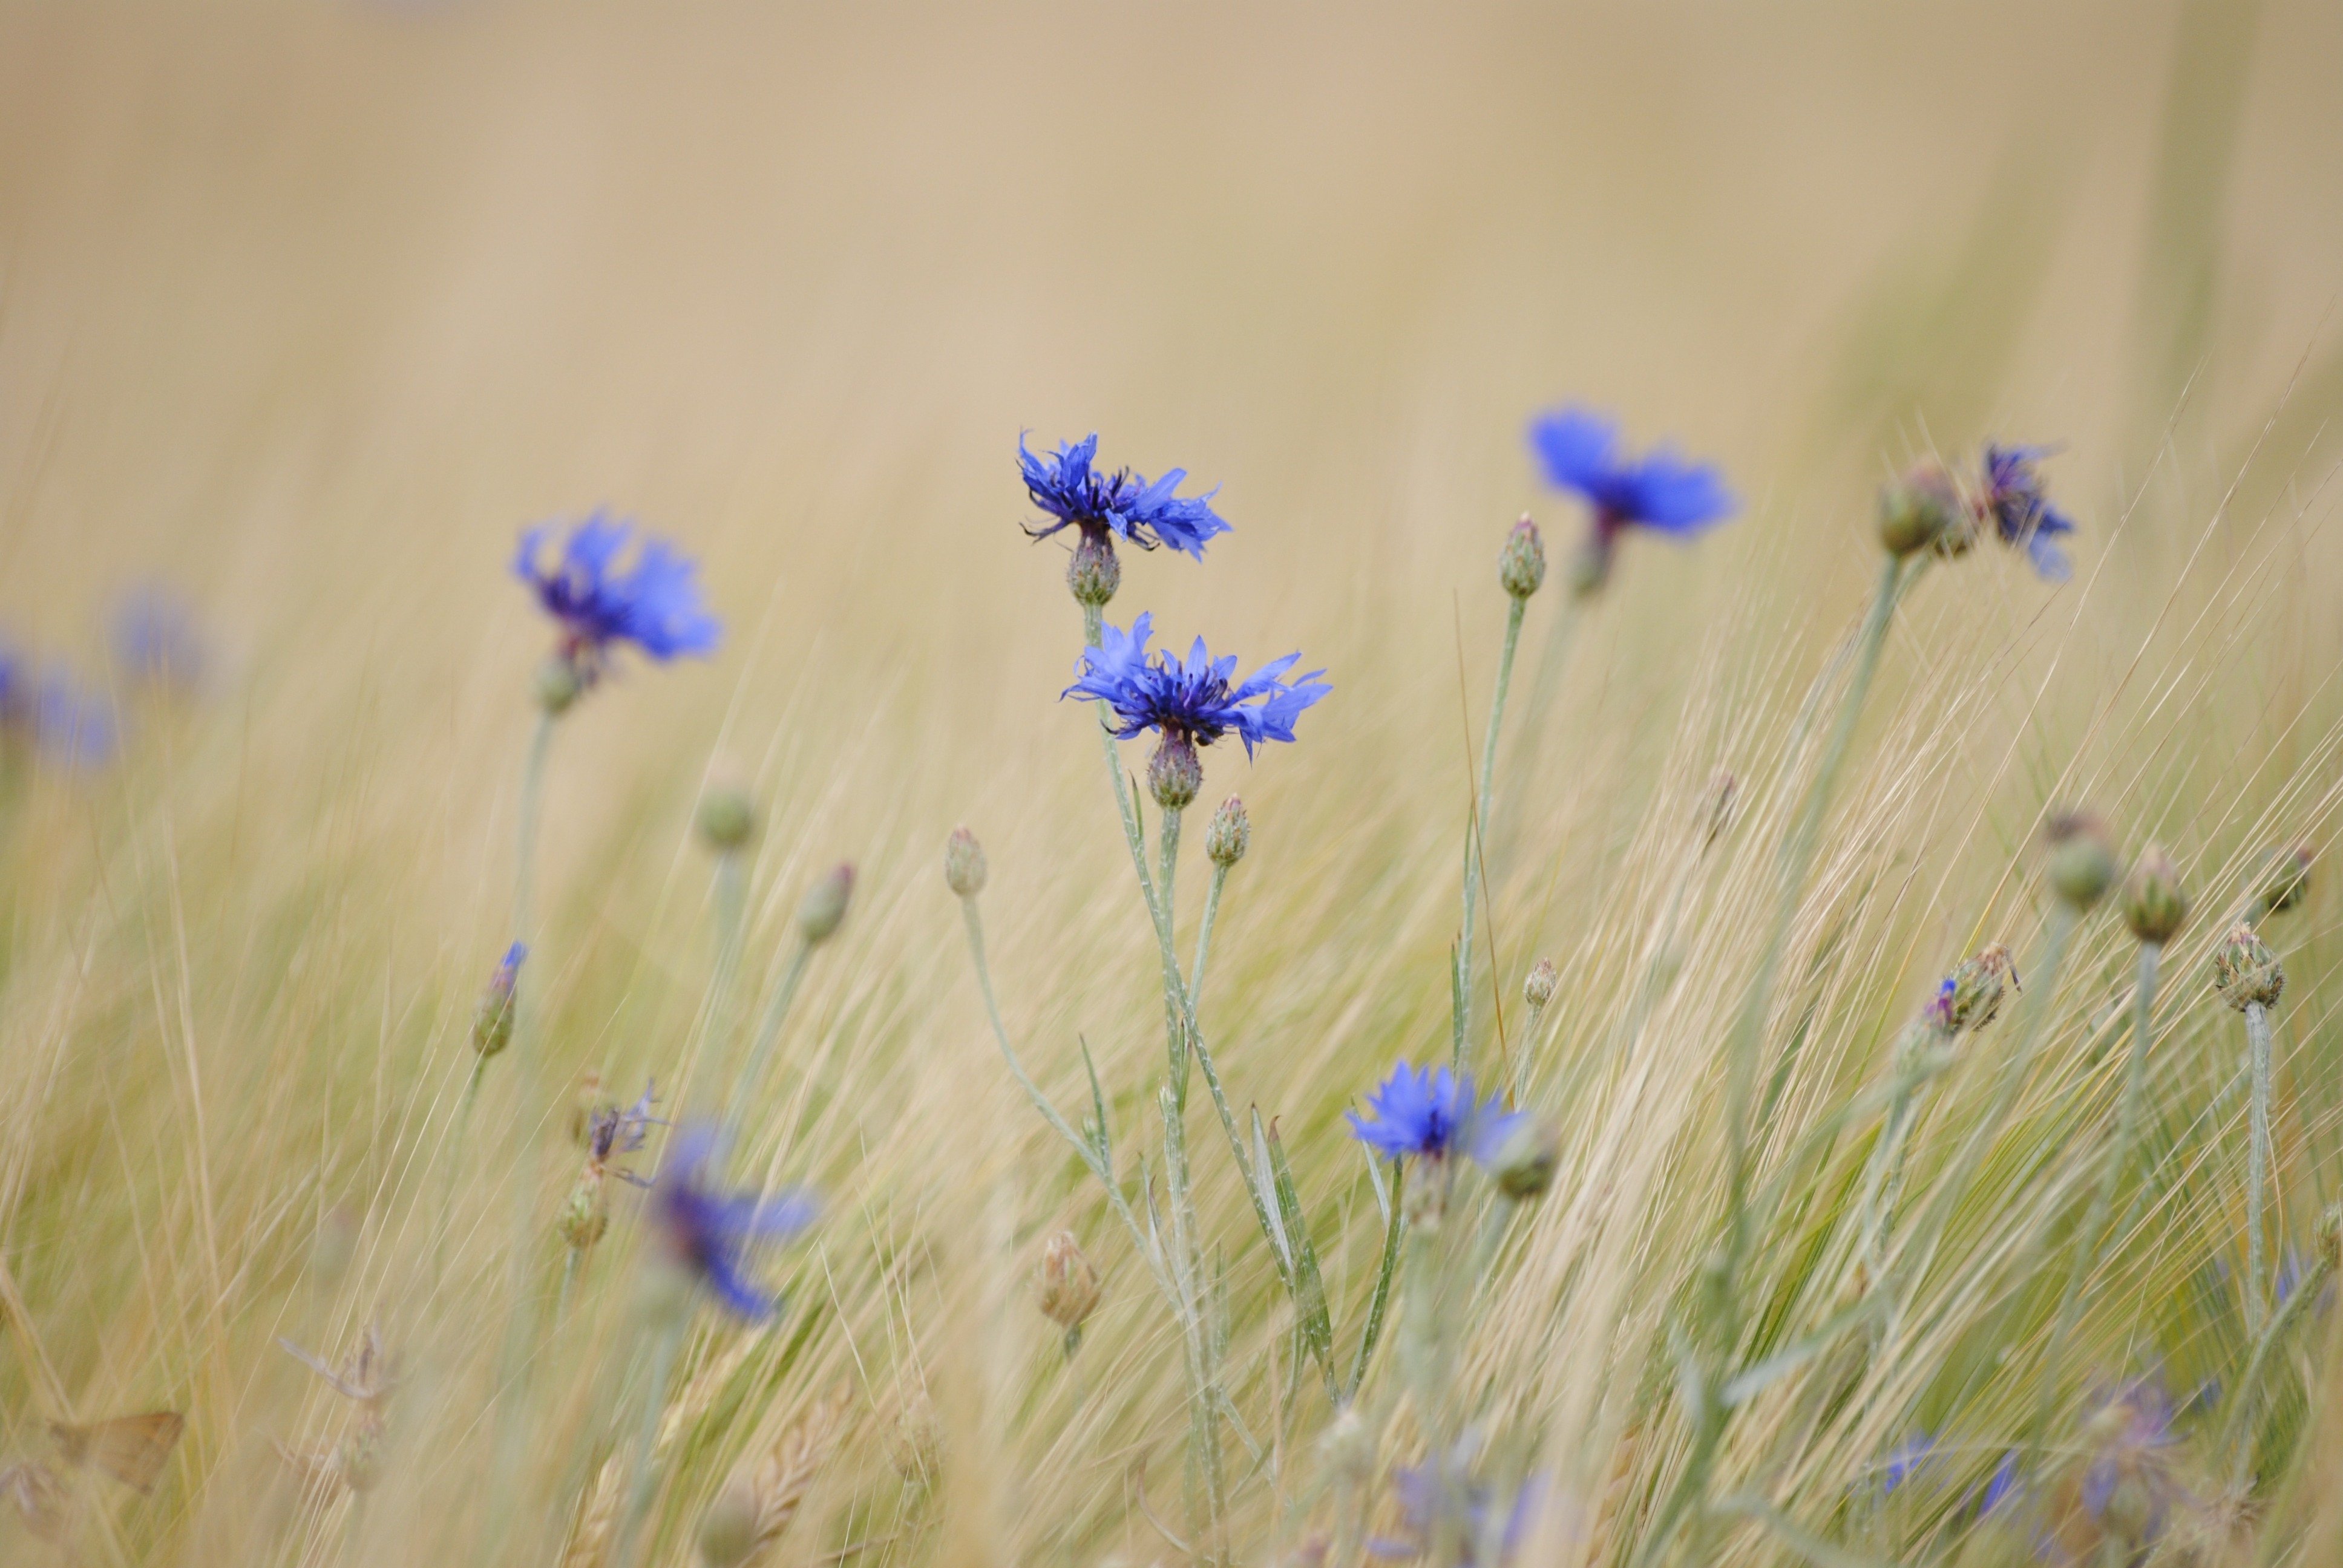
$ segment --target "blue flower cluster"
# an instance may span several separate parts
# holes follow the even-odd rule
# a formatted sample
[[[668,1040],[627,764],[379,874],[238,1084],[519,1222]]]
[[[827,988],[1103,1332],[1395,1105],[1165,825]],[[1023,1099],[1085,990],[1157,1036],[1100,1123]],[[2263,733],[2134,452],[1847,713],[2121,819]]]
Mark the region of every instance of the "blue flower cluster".
[[[1076,681],[1061,695],[1103,700],[1114,715],[1116,739],[1129,739],[1147,730],[1197,744],[1209,744],[1233,731],[1242,741],[1250,757],[1264,741],[1292,741],[1294,719],[1330,692],[1322,668],[1288,680],[1286,674],[1301,657],[1297,652],[1277,659],[1239,680],[1233,655],[1213,659],[1199,637],[1183,661],[1160,649],[1151,657],[1147,646],[1152,633],[1151,616],[1142,612],[1126,632],[1108,623],[1101,628],[1101,645],[1081,651]]]
[[[620,564],[635,539],[635,528],[599,509],[570,528],[549,567],[543,561],[551,525],[534,527],[523,532],[513,568],[561,630],[560,654],[585,685],[599,677],[616,646],[630,642],[654,661],[712,653],[720,640],[720,625],[702,606],[694,563],[659,538],[645,538],[623,570]]]
[[[1551,485],[1579,495],[1593,510],[1595,528],[1605,538],[1632,525],[1679,538],[1690,537],[1731,516],[1737,504],[1715,467],[1684,461],[1664,445],[1637,459],[1622,451],[1614,421],[1583,408],[1569,407],[1544,413],[1531,422],[1528,439]]]
[[[1094,464],[1099,437],[1093,433],[1079,442],[1059,445],[1054,452],[1037,456],[1028,449],[1021,434],[1017,450],[1021,477],[1034,504],[1056,520],[1027,530],[1036,539],[1071,527],[1101,540],[1109,534],[1147,550],[1162,544],[1201,560],[1204,544],[1231,527],[1211,508],[1214,493],[1183,498],[1174,493],[1186,477],[1185,469],[1172,468],[1152,483],[1126,467],[1107,474]]]
[[[1462,1154],[1485,1165],[1493,1162],[1506,1138],[1523,1120],[1522,1114],[1503,1111],[1501,1096],[1478,1101],[1471,1075],[1456,1076],[1448,1069],[1421,1070],[1402,1061],[1368,1097],[1368,1116],[1347,1112],[1355,1137],[1386,1157],[1438,1160]]]
[[[819,1213],[818,1201],[808,1191],[792,1190],[772,1194],[729,1193],[712,1188],[708,1168],[718,1147],[714,1131],[694,1125],[681,1130],[671,1141],[652,1187],[651,1204],[658,1232],[669,1259],[736,1315],[750,1321],[763,1320],[774,1311],[776,1299],[751,1281],[745,1270],[749,1254],[760,1247],[793,1238],[811,1224]]]

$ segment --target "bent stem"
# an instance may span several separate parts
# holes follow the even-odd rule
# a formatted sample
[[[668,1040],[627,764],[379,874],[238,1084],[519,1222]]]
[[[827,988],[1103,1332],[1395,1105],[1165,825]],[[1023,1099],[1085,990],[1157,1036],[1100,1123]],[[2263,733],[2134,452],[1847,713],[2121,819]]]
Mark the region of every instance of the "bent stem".
[[[2267,1314],[2263,1293],[2266,1283],[2263,1228],[2263,1203],[2271,1167],[2270,1106],[2272,1062],[2271,1030],[2267,1008],[2258,1002],[2249,1002],[2244,1010],[2248,1046],[2251,1089],[2247,1213],[2247,1260],[2245,1306],[2248,1333],[2259,1335]]]
[[[2095,1274],[2101,1259],[2106,1228],[2145,1106],[2153,1009],[2162,949],[2162,943],[2145,940],[2140,943],[2132,1012],[2132,1039],[2115,1134],[2105,1156],[2092,1201],[2076,1237],[2053,1332],[2046,1353],[2028,1448],[2038,1447],[2053,1411],[2064,1350],[2080,1315],[2087,1282]]]
[[[1468,821],[1463,848],[1461,938],[1456,949],[1455,1009],[1453,1021],[1452,1068],[1462,1070],[1470,1038],[1473,939],[1478,893],[1486,871],[1485,826],[1491,809],[1494,759],[1526,603],[1523,598],[1510,596],[1506,628],[1481,758],[1473,815]]]

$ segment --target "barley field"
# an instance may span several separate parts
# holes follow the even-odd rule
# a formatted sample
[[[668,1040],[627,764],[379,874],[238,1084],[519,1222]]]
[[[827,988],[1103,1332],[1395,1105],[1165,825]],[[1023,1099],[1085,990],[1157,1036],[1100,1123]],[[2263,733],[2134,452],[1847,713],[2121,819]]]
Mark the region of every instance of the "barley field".
[[[0,56],[0,1562],[106,1564],[1563,1564],[1572,1568],[2342,1563],[2342,940],[2333,846],[2343,814],[2343,10],[2312,0],[1971,4],[677,5],[296,0],[201,7],[5,0]],[[1614,493],[1561,471],[1573,407],[1684,460]],[[1037,539],[1091,431],[1100,473],[1187,474]],[[695,578],[600,571],[597,509],[698,566]],[[1251,699],[1177,661],[1197,634],[1242,673],[1302,655]],[[1173,664],[1117,652],[1141,611]]]

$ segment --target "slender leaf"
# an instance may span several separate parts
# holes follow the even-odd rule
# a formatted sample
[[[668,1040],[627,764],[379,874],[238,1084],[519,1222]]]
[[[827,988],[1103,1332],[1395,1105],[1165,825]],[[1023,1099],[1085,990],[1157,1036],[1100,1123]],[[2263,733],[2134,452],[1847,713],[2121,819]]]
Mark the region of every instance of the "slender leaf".
[[[1321,1364],[1331,1397],[1339,1392],[1330,1314],[1314,1246],[1281,1139],[1272,1123],[1266,1133],[1266,1153],[1277,1199],[1277,1211],[1292,1251],[1292,1296],[1312,1353]],[[1257,1108],[1253,1112],[1256,1138],[1262,1133]]]

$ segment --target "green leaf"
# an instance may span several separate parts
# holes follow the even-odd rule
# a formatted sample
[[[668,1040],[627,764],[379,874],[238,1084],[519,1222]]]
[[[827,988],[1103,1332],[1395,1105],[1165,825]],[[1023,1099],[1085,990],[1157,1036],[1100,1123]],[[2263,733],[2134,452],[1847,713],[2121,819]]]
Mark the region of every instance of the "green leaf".
[[[1385,1204],[1385,1233],[1375,1286],[1371,1297],[1364,1329],[1347,1386],[1345,1399],[1356,1397],[1383,1326],[1398,1256],[1403,1206],[1398,1201],[1404,1181],[1403,1168],[1395,1163],[1393,1197]],[[1377,1191],[1380,1198],[1383,1191],[1378,1173]]]
[[[1109,1121],[1098,1075],[1084,1036],[1077,1033],[1092,1094],[1094,1120],[1091,1131],[1098,1166],[1110,1174],[1114,1167]]]
[[[1310,1349],[1321,1365],[1331,1396],[1338,1391],[1331,1318],[1314,1246],[1283,1147],[1273,1123],[1268,1127],[1265,1139],[1267,1159],[1273,1180],[1278,1215],[1293,1255],[1291,1291]],[[1261,1138],[1262,1126],[1257,1108],[1253,1111],[1256,1137]]]
[[[1819,1328],[1741,1372],[1725,1383],[1720,1394],[1727,1408],[1739,1407],[1785,1375],[1818,1355],[1829,1343],[1846,1330],[1882,1314],[1888,1302],[1885,1294],[1869,1295],[1829,1318]]]

